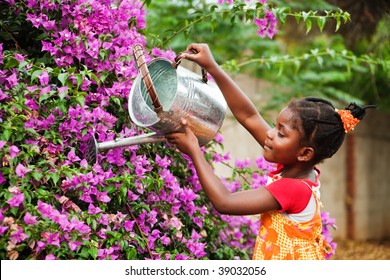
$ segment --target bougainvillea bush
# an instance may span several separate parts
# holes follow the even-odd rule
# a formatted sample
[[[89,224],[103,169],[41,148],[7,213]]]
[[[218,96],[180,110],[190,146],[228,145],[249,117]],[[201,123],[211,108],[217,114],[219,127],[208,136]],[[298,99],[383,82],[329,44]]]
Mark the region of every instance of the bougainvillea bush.
[[[132,48],[136,43],[146,46],[146,38],[141,34],[145,26],[145,9],[141,1],[32,0],[20,1],[8,0],[0,4],[4,41],[0,46],[0,259],[249,259],[259,226],[256,218],[220,215],[215,212],[202,191],[191,161],[166,143],[149,144],[113,149],[100,153],[98,164],[90,165],[83,156],[89,134],[96,133],[99,142],[140,134],[145,131],[132,123],[127,113],[127,100],[133,80],[138,73],[132,57]],[[222,179],[225,185],[234,190],[263,187],[266,173],[274,167],[260,158],[253,163],[236,160],[231,177]],[[222,135],[218,134],[216,138],[202,149],[211,165],[219,163],[228,164],[229,155],[216,151],[223,151]],[[172,60],[175,56],[174,51],[152,48],[145,58],[164,57]]]

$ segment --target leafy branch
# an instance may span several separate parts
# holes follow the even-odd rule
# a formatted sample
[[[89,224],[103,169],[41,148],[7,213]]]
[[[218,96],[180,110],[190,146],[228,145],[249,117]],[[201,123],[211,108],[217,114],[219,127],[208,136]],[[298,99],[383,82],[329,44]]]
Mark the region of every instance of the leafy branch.
[[[369,55],[357,56],[351,52],[346,50],[338,51],[332,49],[328,49],[321,51],[314,49],[307,53],[297,56],[291,56],[287,55],[281,56],[273,56],[266,58],[255,58],[239,63],[234,60],[228,61],[224,64],[224,68],[229,71],[236,72],[241,68],[250,64],[256,63],[269,69],[278,65],[281,72],[284,64],[291,64],[295,65],[295,70],[298,71],[303,61],[307,61],[310,59],[315,59],[320,67],[323,65],[325,56],[334,60],[339,59],[344,59],[348,72],[355,66],[364,65],[369,67],[371,73],[374,74],[378,67],[382,67],[385,72],[390,72],[390,60],[383,59]]]
[[[279,20],[284,24],[286,23],[286,18],[289,16],[294,17],[298,25],[301,20],[306,24],[306,34],[312,29],[313,21],[316,21],[319,29],[322,32],[326,22],[329,19],[336,19],[336,26],[335,31],[337,32],[340,27],[342,22],[345,24],[351,20],[349,13],[344,11],[340,9],[337,11],[324,11],[325,15],[317,15],[318,11],[307,11],[291,12],[291,8],[285,7],[280,8],[273,8],[272,11]]]
[[[161,48],[165,46],[167,43],[180,34],[189,32],[196,25],[203,22],[210,21],[211,29],[214,30],[218,18],[224,20],[229,19],[232,25],[236,24],[237,19],[242,22],[246,22],[251,21],[255,18],[264,17],[266,11],[271,10],[275,16],[284,25],[287,17],[294,17],[298,25],[302,20],[306,25],[306,33],[310,32],[314,21],[316,21],[321,33],[328,19],[336,19],[336,31],[338,30],[342,22],[347,23],[350,19],[350,14],[340,9],[337,11],[324,11],[322,15],[317,15],[319,11],[310,11],[306,12],[304,11],[292,12],[291,8],[287,7],[268,7],[268,5],[257,3],[255,7],[251,7],[247,4],[234,4],[230,9],[220,9],[220,6],[216,5],[211,5],[207,11],[197,10],[191,15],[196,17],[192,20],[188,18],[182,21],[183,27],[175,31],[168,37],[163,40],[157,47]]]

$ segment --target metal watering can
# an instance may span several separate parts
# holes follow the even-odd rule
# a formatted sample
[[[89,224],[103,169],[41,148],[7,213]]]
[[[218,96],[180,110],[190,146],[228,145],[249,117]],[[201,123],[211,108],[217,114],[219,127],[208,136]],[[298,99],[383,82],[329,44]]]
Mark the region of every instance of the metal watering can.
[[[200,147],[204,145],[213,139],[221,127],[226,114],[226,101],[216,84],[207,80],[207,73],[203,68],[201,76],[179,65],[181,61],[180,55],[175,58],[173,62],[163,58],[157,58],[146,64],[142,45],[136,44],[133,49],[134,58],[139,71],[138,75],[134,81],[128,99],[128,111],[133,122],[137,125],[151,130],[151,132],[137,136],[116,139],[111,141],[98,143],[93,134],[89,138],[85,157],[90,164],[96,163],[98,151],[119,147],[166,141],[165,134],[180,130],[182,117],[186,119],[189,126],[198,139]]]

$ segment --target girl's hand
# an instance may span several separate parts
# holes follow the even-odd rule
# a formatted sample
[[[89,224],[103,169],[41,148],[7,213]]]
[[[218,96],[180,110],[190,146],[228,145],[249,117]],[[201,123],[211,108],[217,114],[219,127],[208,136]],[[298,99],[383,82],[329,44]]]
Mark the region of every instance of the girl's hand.
[[[168,141],[169,142],[173,144],[182,152],[190,156],[198,149],[200,149],[199,146],[199,142],[197,138],[190,128],[189,127],[187,121],[184,119],[182,119],[182,129],[180,129],[180,132],[173,132],[165,135],[165,137]]]
[[[212,75],[213,69],[217,68],[218,66],[207,44],[203,44],[193,43],[187,47],[187,52],[180,54],[180,57],[183,58],[196,62],[197,64],[208,72]]]

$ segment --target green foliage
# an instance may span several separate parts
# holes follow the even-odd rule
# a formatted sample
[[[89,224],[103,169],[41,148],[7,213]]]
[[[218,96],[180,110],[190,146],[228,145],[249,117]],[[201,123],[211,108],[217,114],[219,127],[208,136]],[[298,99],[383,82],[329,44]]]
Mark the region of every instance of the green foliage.
[[[376,104],[380,110],[390,111],[390,98],[388,94],[390,82],[390,44],[388,44],[388,16],[381,21],[375,34],[372,39],[361,42],[354,51],[347,49],[343,39],[337,33],[341,25],[354,23],[349,13],[322,1],[299,2],[293,1],[268,1],[268,5],[279,21],[278,27],[279,31],[274,40],[262,39],[255,34],[256,27],[253,23],[253,18],[261,14],[266,6],[260,4],[252,5],[237,1],[232,5],[220,6],[201,4],[190,1],[151,1],[150,6],[154,11],[147,16],[152,24],[148,28],[148,32],[155,34],[153,44],[168,45],[178,52],[183,50],[190,42],[205,42],[209,44],[217,61],[229,72],[245,72],[273,82],[271,106],[266,108],[279,108],[292,97],[316,95],[328,98],[340,106],[353,101]],[[164,27],[180,26],[166,36],[159,34],[159,30],[167,30]],[[175,14],[174,18],[166,15]]]

